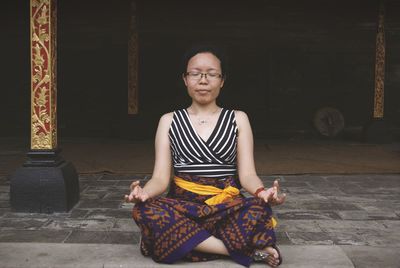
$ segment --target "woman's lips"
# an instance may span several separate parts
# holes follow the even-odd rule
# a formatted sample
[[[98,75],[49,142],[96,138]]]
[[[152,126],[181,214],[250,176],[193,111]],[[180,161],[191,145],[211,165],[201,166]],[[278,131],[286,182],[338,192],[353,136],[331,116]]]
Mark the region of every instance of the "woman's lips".
[[[197,93],[204,94],[211,92],[210,90],[196,90]]]

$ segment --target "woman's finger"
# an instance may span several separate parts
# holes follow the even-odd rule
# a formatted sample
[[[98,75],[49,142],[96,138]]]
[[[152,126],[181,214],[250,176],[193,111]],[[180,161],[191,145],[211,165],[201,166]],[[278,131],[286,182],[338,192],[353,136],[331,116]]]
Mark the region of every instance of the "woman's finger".
[[[130,187],[131,191],[137,186],[140,184],[140,181],[135,181],[131,183]]]

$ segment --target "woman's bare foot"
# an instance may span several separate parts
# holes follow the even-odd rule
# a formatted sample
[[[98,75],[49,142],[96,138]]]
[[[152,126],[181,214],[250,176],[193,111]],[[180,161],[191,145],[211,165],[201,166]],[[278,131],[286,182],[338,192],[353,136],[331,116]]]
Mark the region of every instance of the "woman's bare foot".
[[[265,262],[268,265],[272,267],[276,267],[280,265],[282,263],[282,259],[280,255],[279,249],[275,246],[270,246],[268,247],[267,247],[262,250],[256,250],[254,254],[254,260],[259,261]]]

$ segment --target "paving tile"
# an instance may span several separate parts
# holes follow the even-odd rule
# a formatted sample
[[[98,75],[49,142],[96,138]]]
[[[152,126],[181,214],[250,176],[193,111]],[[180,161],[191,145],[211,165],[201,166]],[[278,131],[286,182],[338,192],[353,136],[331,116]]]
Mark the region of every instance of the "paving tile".
[[[80,194],[80,198],[81,200],[88,199],[101,199],[109,192],[102,190],[90,190],[86,189],[85,191]]]
[[[133,219],[116,219],[114,225],[111,229],[111,231],[118,231],[131,232],[135,232],[139,233],[140,231],[139,227],[137,225]]]
[[[333,211],[339,211],[356,210],[360,210],[362,209],[355,205],[350,203],[336,202],[316,201],[311,201],[309,202],[302,202],[299,204],[303,209],[308,210],[319,210],[324,211],[328,210]]]
[[[107,201],[101,200],[81,200],[78,205],[77,207],[82,209],[87,208],[113,208],[117,209],[120,205],[121,201],[113,201],[105,200]]]
[[[292,194],[304,195],[315,194],[316,192],[315,190],[311,188],[297,187],[286,187],[285,185],[285,188],[288,194]]]
[[[360,211],[339,211],[337,212],[342,219],[347,220],[386,220],[384,219],[391,220],[400,220],[399,216],[396,213],[392,212],[376,210],[377,211],[368,211],[362,210]]]
[[[294,202],[298,208],[299,206],[299,202],[306,201],[312,202],[315,201],[330,201],[330,198],[327,197],[318,193],[304,194],[292,193],[288,193],[286,201],[282,207],[286,207],[287,202]]]
[[[371,220],[366,221],[352,220],[317,220],[319,221],[315,221],[315,222],[323,232],[356,232],[360,230],[368,230],[372,231],[383,227],[382,223],[377,221]]]
[[[68,218],[85,218],[88,213],[90,212],[90,210],[84,209],[80,209],[74,208],[67,217]]]
[[[10,186],[8,185],[0,185],[0,192],[7,192],[5,193],[10,192]]]
[[[7,199],[7,201],[0,201],[0,208],[10,208],[10,203]]]
[[[107,200],[122,201],[124,200],[124,196],[127,194],[129,194],[129,190],[127,191],[119,191],[111,193],[107,193],[103,198],[103,200]]]
[[[54,214],[36,213],[27,213],[10,211],[8,212],[6,212],[3,216],[3,218],[12,218],[16,219],[20,218],[24,219],[29,218],[40,218],[38,219],[53,217],[57,217],[58,214]]]
[[[74,219],[64,220],[66,219],[59,220],[55,219],[57,220],[51,220],[44,225],[43,224],[42,229],[64,230],[71,229],[78,229],[92,231],[107,231],[111,229],[114,225],[114,220],[112,219]]]
[[[329,235],[331,239],[335,245],[346,245],[363,246],[368,245],[368,243],[362,235],[352,232],[353,233],[345,232],[338,232],[340,233],[334,232],[330,232]]]
[[[99,180],[89,183],[90,186],[101,187],[108,186],[112,186],[116,185],[117,181],[111,180]]]
[[[321,232],[323,231],[319,225],[318,224],[319,221],[315,220],[290,220],[284,219],[286,220],[280,220],[278,221],[277,230],[281,231],[282,232]]]
[[[117,181],[116,186],[123,187],[127,189],[128,191],[130,188],[130,184],[131,186],[132,181],[126,180],[127,181],[123,180],[120,180],[122,181]]]
[[[333,245],[334,243],[332,239],[329,235],[329,234],[322,232],[287,232],[289,238],[292,243],[296,245]]]
[[[92,209],[86,216],[86,218],[91,219],[102,219],[117,218],[117,219],[121,218],[132,219],[132,214],[130,208],[129,210],[125,209]]]
[[[279,245],[291,245],[293,244],[291,240],[289,238],[286,232],[277,231],[275,234],[277,243]]]
[[[4,219],[0,219],[0,230],[6,230],[13,229],[11,230],[17,229],[34,230],[38,229],[42,226],[47,222],[50,220],[47,218],[41,218],[43,219],[37,218],[18,218],[14,219],[10,218],[2,218]]]
[[[27,242],[46,243],[44,242],[51,243],[62,243],[65,239],[71,232],[67,230],[2,230],[0,233],[0,242]]]
[[[11,208],[0,208],[0,217],[2,217],[6,214],[11,212]]]
[[[340,219],[340,217],[335,213],[337,212],[329,211],[312,211],[298,210],[296,211],[280,211],[276,213],[278,219],[299,220],[310,220],[323,219],[327,220],[332,219]]]
[[[0,192],[0,201],[9,201],[10,197],[10,194],[7,192]]]
[[[116,244],[138,244],[140,235],[134,232],[128,232],[110,231],[106,232],[92,231],[72,231],[71,235],[65,240],[65,243],[93,243]]]
[[[128,181],[135,181],[137,180],[144,181],[149,179],[150,175],[146,174],[138,174],[134,175],[130,174],[105,174],[99,179],[102,180],[109,180]]]
[[[359,233],[368,244],[370,246],[377,246],[381,247],[381,246],[385,247],[387,246],[396,247],[400,247],[400,233],[397,232],[397,233],[390,230],[374,230],[374,232],[362,231],[361,229],[360,233]]]

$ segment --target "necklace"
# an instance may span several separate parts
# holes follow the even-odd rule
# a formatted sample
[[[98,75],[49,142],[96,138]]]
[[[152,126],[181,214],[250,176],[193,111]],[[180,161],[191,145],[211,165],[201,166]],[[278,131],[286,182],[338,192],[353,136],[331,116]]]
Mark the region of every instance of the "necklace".
[[[214,115],[216,112],[220,110],[219,106],[218,108],[209,115],[204,118],[197,118],[197,115],[193,115],[195,116],[197,120],[197,124],[200,125],[205,125],[209,123],[210,121],[210,117]]]

